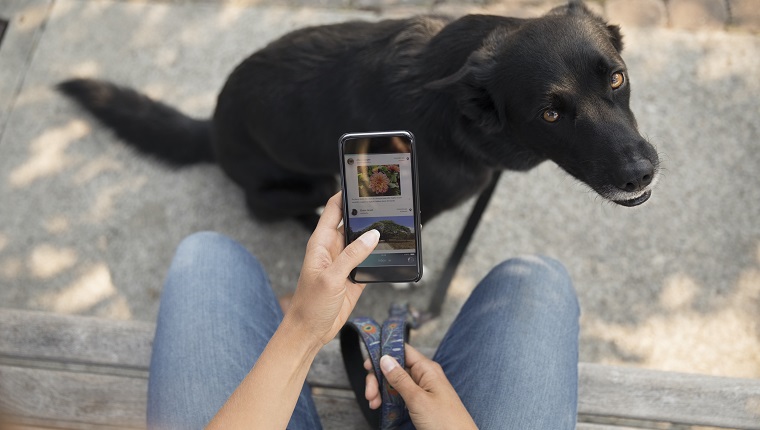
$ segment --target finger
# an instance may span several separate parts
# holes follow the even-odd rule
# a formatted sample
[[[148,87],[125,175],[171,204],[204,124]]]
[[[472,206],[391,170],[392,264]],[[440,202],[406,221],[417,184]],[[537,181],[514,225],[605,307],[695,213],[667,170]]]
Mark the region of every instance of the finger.
[[[367,258],[376,247],[379,241],[380,234],[377,230],[373,229],[364,233],[356,240],[347,246],[335,259],[330,268],[334,275],[341,279],[345,279],[351,271]]]
[[[428,358],[409,344],[405,344],[405,355],[406,365],[409,369],[409,373],[414,381],[418,384],[419,387],[426,391],[433,392],[442,387],[450,387],[451,385],[440,364]]]
[[[411,367],[415,364],[421,361],[425,360],[429,360],[427,357],[409,344],[405,342],[405,359],[406,367]]]
[[[329,199],[319,220],[315,231],[321,229],[336,229],[343,217],[342,192],[338,192]]]
[[[334,242],[336,229],[342,219],[341,193],[339,192],[330,198],[326,204],[322,214],[314,231],[311,236],[307,245],[307,249],[317,246],[323,247],[329,250],[333,248]]]
[[[374,374],[367,374],[365,384],[365,397],[369,402],[371,407],[374,401],[379,399],[381,402],[381,397],[379,389],[379,385],[377,379]]]
[[[341,246],[344,244],[345,240],[345,225],[343,221],[344,220],[342,220],[337,227],[337,229],[339,236]]]
[[[306,250],[306,259],[311,262],[310,267],[314,267],[320,271],[331,264],[334,256],[339,254],[344,248],[344,238],[338,227],[342,219],[341,192],[339,192],[330,198],[326,204],[318,223],[307,244]]]
[[[427,391],[434,391],[437,387],[441,386],[442,382],[449,382],[439,364],[427,358],[422,358],[409,367],[409,373],[412,379],[417,383],[419,387]]]
[[[395,359],[387,355],[381,357],[380,363],[382,371],[387,381],[393,388],[397,390],[406,401],[410,402],[412,398],[423,390],[413,381],[411,377],[399,364]]]
[[[371,361],[368,357],[363,363],[363,367],[369,372],[367,375],[365,385],[365,398],[368,400],[370,409],[376,409],[382,404],[382,400],[377,379],[374,373],[373,366]]]
[[[382,399],[379,395],[378,397],[370,401],[369,400],[369,405],[370,409],[378,409],[382,404]]]

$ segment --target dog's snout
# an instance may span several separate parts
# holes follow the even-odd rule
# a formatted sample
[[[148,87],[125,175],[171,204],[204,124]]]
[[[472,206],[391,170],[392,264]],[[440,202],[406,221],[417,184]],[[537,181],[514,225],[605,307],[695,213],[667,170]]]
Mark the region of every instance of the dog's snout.
[[[633,192],[641,190],[648,186],[652,182],[654,175],[654,166],[651,161],[644,159],[640,159],[625,166],[620,170],[616,179],[616,186],[620,189],[627,192]]]

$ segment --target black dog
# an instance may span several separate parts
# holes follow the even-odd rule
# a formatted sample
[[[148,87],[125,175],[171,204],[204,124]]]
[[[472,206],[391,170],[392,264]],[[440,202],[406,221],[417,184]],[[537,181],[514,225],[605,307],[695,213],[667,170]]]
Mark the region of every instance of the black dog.
[[[422,216],[427,220],[481,191],[497,169],[526,171],[549,159],[611,201],[629,207],[648,200],[659,163],[655,149],[638,133],[635,118],[629,108],[630,82],[621,54],[622,42],[619,27],[608,25],[581,3],[573,2],[532,20],[474,14],[455,20],[434,16],[376,22],[351,22],[306,28],[289,33],[249,57],[232,72],[221,93],[212,120],[195,120],[133,91],[100,81],[72,80],[60,84],[59,89],[76,100],[135,147],[175,164],[215,160],[245,191],[251,213],[264,219],[313,214],[337,189],[338,137],[348,131],[410,130],[418,140]]]

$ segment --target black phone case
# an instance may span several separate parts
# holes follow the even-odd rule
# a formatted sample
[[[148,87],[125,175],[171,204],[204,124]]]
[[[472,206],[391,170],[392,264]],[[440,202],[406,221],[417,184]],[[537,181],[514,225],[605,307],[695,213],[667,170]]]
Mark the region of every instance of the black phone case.
[[[402,136],[409,139],[411,143],[412,165],[413,199],[413,205],[415,221],[415,230],[417,265],[417,275],[411,278],[397,279],[390,277],[384,279],[372,280],[359,280],[355,279],[355,268],[348,277],[353,283],[385,283],[408,282],[416,282],[421,279],[423,270],[422,255],[421,228],[419,197],[419,191],[416,148],[414,135],[410,131],[400,130],[398,131],[346,133],[339,138],[339,151],[344,222],[348,211],[348,198],[346,192],[346,181],[344,159],[344,145],[347,140],[361,138],[384,137]],[[348,235],[345,235],[345,245],[348,246],[349,242]]]

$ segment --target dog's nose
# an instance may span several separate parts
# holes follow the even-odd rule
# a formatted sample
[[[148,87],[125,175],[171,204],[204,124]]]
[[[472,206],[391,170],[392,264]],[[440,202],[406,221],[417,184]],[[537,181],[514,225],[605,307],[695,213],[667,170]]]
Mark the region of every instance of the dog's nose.
[[[616,180],[616,186],[622,190],[630,192],[642,190],[652,182],[654,174],[654,167],[651,161],[644,159],[640,159],[631,163],[630,163],[619,170]]]

